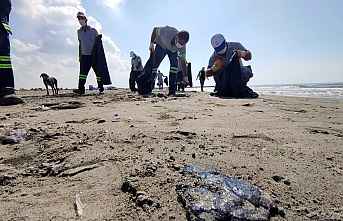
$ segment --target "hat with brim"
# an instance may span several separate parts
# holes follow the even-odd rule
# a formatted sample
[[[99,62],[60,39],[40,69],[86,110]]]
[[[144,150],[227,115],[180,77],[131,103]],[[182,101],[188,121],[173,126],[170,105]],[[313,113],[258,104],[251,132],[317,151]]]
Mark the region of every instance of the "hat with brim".
[[[226,41],[224,36],[221,34],[217,34],[213,36],[211,40],[211,44],[215,51],[215,52],[220,54],[226,51],[226,49],[225,51],[227,44],[226,46]]]
[[[77,14],[77,18],[80,19],[87,19],[86,15],[82,12],[78,12]]]

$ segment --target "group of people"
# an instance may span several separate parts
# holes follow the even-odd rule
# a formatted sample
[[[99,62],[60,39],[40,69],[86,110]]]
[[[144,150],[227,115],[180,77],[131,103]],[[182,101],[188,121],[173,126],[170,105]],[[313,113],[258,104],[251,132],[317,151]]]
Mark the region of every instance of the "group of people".
[[[150,94],[154,88],[157,76],[159,76],[159,83],[162,78],[159,73],[158,68],[167,54],[170,62],[169,81],[169,91],[168,96],[172,96],[176,93],[178,84],[187,85],[189,84],[186,56],[186,45],[191,37],[187,31],[179,31],[175,28],[168,26],[163,27],[155,27],[151,35],[150,46],[150,57],[143,68],[141,58],[132,52],[132,70],[130,76],[130,87],[132,91],[138,91],[139,94]],[[228,42],[222,34],[217,34],[212,37],[211,42],[214,52],[210,58],[207,69],[202,68],[197,77],[200,81],[201,87],[201,91],[203,91],[204,84],[206,77],[213,77],[215,82],[215,89],[212,96],[243,98],[257,98],[259,95],[246,85],[252,76],[253,77],[251,66],[243,66],[242,59],[248,61],[252,59],[251,52],[244,47],[241,43],[235,42]],[[181,79],[178,83],[178,73],[181,73]],[[136,83],[138,88],[135,87]]]
[[[186,55],[186,46],[190,38],[190,34],[186,31],[180,31],[173,27],[167,26],[162,27],[155,27],[152,32],[149,46],[150,56],[144,67],[143,67],[141,58],[133,52],[130,53],[132,65],[129,82],[129,86],[131,90],[143,95],[150,94],[155,86],[155,80],[158,79],[159,88],[163,89],[163,82],[169,86],[169,91],[168,96],[174,96],[179,85],[189,85],[188,70]],[[205,78],[213,76],[216,84],[213,95],[240,98],[257,98],[258,94],[248,87],[247,83],[253,75],[250,65],[246,67],[242,65],[242,59],[247,61],[252,59],[251,52],[243,47],[240,43],[234,42],[227,42],[222,34],[217,34],[212,37],[211,42],[214,52],[210,59],[207,69],[203,68],[199,73],[198,77],[200,80],[202,92]],[[104,85],[111,85],[111,80],[102,41],[102,36],[98,34],[96,29],[88,25],[87,18],[84,13],[78,12],[77,17],[81,27],[78,31],[80,69],[78,87],[74,92],[80,95],[85,94],[85,85],[89,71],[92,68],[96,74],[99,92],[103,93],[104,89]],[[15,105],[23,102],[20,98],[15,96],[14,80],[10,54],[10,42],[9,37],[12,32],[9,23],[9,17],[11,10],[11,0],[0,0],[0,105]],[[168,56],[170,63],[169,77],[164,76],[159,70],[159,66],[166,56]]]

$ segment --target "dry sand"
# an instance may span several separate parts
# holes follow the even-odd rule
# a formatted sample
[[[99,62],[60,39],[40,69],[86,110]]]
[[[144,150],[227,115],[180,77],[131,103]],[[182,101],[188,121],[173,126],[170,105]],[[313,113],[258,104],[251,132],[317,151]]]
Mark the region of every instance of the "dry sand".
[[[276,217],[271,220],[343,220],[343,101],[322,99],[279,97],[273,96],[265,97],[255,100],[243,100],[214,98],[205,93],[186,92],[191,97],[166,98],[154,97],[144,98],[124,90],[107,91],[102,97],[93,95],[76,97],[66,94],[58,97],[46,96],[44,91],[20,91],[19,95],[23,97],[27,104],[11,107],[0,107],[0,135],[15,131],[22,133],[26,131],[26,139],[15,145],[0,145],[0,220],[186,220],[186,212],[177,200],[175,187],[182,180],[178,169],[186,164],[193,164],[206,168],[214,168],[224,174],[241,178],[259,187],[278,201],[280,206],[286,210],[286,218]],[[140,189],[161,204],[161,208],[142,208],[136,205],[130,194],[121,192],[122,180],[127,176],[136,177]],[[77,217],[74,206],[78,194],[78,207],[83,209],[81,217]],[[276,181],[272,176],[279,176],[280,180]],[[62,109],[74,107],[77,109]]]

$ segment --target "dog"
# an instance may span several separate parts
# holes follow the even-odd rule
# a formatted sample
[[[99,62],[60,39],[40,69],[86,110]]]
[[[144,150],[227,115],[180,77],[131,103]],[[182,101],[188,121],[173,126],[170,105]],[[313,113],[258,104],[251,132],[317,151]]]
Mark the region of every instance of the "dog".
[[[50,76],[45,73],[43,73],[39,76],[43,79],[43,82],[45,86],[47,91],[47,95],[49,95],[49,91],[48,87],[49,85],[52,89],[53,95],[58,95],[58,92],[57,79],[53,77],[48,77]]]

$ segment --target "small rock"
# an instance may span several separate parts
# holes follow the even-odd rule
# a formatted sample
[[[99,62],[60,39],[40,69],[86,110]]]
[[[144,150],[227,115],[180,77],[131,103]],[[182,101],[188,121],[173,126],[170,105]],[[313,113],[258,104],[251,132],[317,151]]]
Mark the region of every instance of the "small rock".
[[[2,186],[13,185],[13,184],[16,179],[16,177],[7,175],[0,175],[0,186]]]
[[[104,119],[100,120],[96,123],[101,124],[106,122],[106,120],[102,120]]]
[[[136,195],[139,187],[138,182],[139,181],[135,178],[131,177],[128,177],[124,178],[124,180],[122,184],[121,189],[124,193],[129,193],[135,195]]]
[[[2,145],[9,145],[7,144],[11,145],[19,143],[18,140],[17,141],[14,137],[10,136],[0,136],[0,141]]]
[[[274,175],[273,177],[272,175],[272,178],[274,181],[279,183],[280,182],[286,178],[283,177],[278,175]]]
[[[150,207],[160,208],[160,206],[159,202],[157,202],[150,197],[144,192],[142,191],[138,191],[136,197],[136,205],[145,209],[148,209]]]
[[[194,159],[196,158],[196,154],[194,152],[192,155],[193,160]]]
[[[284,183],[285,185],[290,186],[291,184],[290,180],[285,180]]]

